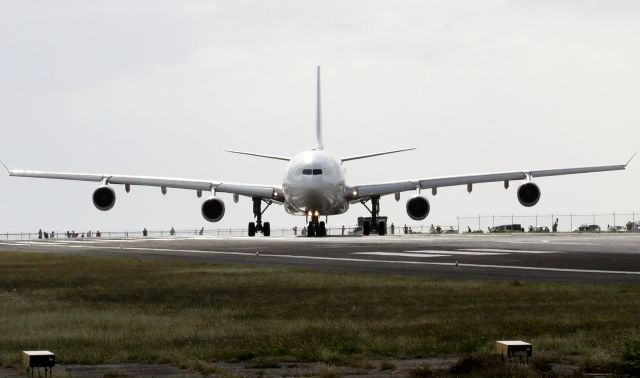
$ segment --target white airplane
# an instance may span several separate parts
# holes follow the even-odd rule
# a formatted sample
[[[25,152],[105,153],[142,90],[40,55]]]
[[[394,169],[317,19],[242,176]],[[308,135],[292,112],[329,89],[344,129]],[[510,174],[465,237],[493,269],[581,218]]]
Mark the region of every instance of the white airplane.
[[[232,153],[288,161],[281,186],[230,183],[214,180],[207,180],[106,174],[47,172],[10,169],[3,163],[10,176],[99,182],[100,186],[94,191],[92,199],[96,208],[103,211],[111,210],[117,198],[111,185],[123,184],[128,194],[132,185],[160,187],[164,195],[168,188],[195,190],[199,199],[205,191],[209,196],[201,206],[201,214],[207,221],[216,222],[222,219],[225,213],[225,205],[217,193],[230,193],[237,204],[240,195],[250,197],[253,202],[253,214],[256,221],[248,223],[248,236],[254,236],[259,231],[265,236],[270,236],[270,222],[261,222],[264,211],[272,204],[281,204],[290,215],[306,215],[308,223],[308,236],[326,236],[326,225],[320,218],[345,213],[351,204],[362,203],[369,211],[372,217],[363,224],[363,234],[368,235],[373,232],[383,236],[387,229],[384,221],[379,219],[379,201],[382,196],[395,194],[395,199],[399,202],[401,192],[412,191],[416,193],[406,201],[407,215],[414,220],[424,220],[430,212],[430,203],[420,192],[424,189],[430,189],[434,197],[440,187],[467,185],[468,193],[472,191],[473,184],[491,182],[503,182],[506,190],[511,180],[526,180],[517,190],[517,198],[523,206],[530,207],[537,204],[541,195],[539,187],[533,182],[532,178],[594,172],[624,170],[635,154],[624,165],[614,165],[538,170],[532,170],[444,177],[412,179],[392,182],[348,185],[345,180],[343,162],[406,151],[415,149],[410,148],[346,157],[337,159],[323,149],[320,84],[320,67],[317,67],[317,78],[316,147],[291,158],[264,154],[226,150]],[[371,209],[365,204],[370,201]],[[262,202],[267,205],[263,211]]]

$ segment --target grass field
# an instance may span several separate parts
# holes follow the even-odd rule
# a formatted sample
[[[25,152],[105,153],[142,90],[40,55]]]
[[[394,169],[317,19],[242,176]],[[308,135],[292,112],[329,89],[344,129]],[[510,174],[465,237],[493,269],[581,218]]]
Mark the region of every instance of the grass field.
[[[0,252],[0,363],[5,366],[19,366],[21,350],[47,349],[55,351],[60,362],[90,364],[129,362],[168,363],[208,372],[214,362],[246,360],[266,364],[282,361],[320,361],[331,365],[360,364],[364,361],[442,356],[457,356],[482,368],[492,361],[496,339],[522,339],[534,344],[535,361],[529,371],[534,375],[549,369],[549,363],[560,362],[577,365],[588,371],[597,370],[631,374],[637,372],[640,355],[640,286],[629,286],[472,281],[449,281],[424,278],[363,274],[324,273],[305,270],[206,265],[130,258],[104,258]]]

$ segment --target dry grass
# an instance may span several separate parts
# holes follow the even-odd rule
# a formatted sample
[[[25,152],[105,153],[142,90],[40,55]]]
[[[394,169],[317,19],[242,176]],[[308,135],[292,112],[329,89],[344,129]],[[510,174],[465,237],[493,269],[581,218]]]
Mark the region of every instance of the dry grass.
[[[477,281],[450,281],[366,274],[323,273],[303,270],[220,266],[123,258],[104,258],[0,252],[0,363],[6,366],[18,366],[20,350],[47,349],[55,351],[60,362],[91,364],[126,362],[150,362],[207,368],[207,363],[223,360],[286,361],[321,361],[333,365],[356,359],[416,358],[440,355],[491,355],[497,339],[523,339],[533,343],[536,356],[546,362],[571,362],[594,368],[616,369],[640,355],[640,287],[634,286],[563,284],[531,284]],[[329,367],[325,375],[334,374]]]

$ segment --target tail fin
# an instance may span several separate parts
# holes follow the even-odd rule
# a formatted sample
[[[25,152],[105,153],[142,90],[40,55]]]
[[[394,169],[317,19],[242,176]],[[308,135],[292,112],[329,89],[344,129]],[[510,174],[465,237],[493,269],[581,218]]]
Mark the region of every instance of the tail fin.
[[[320,65],[317,68],[317,103],[316,126],[316,150],[323,150],[322,133],[322,126],[321,103],[321,97],[320,74]]]

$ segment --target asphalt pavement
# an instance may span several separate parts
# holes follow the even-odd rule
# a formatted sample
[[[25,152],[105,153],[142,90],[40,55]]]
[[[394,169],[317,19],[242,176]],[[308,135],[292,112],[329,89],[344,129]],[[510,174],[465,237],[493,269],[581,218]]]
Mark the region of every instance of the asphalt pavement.
[[[56,239],[0,241],[0,250],[51,253],[172,259],[211,264],[228,264],[275,267],[292,267],[342,272],[366,272],[383,274],[408,275],[457,279],[474,279],[569,282],[640,284],[640,233],[598,234],[525,234],[456,235],[396,235],[360,237],[354,236],[316,238],[300,237],[192,237],[108,239],[100,238]]]

